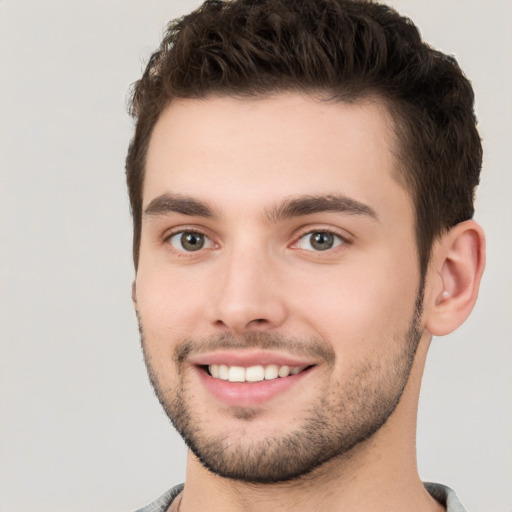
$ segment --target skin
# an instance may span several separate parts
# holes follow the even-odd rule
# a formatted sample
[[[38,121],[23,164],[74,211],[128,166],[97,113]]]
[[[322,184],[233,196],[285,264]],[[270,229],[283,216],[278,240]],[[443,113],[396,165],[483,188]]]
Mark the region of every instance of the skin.
[[[230,442],[224,446],[228,456],[260,448],[268,437],[285,436],[301,428],[321,401],[324,405],[323,413],[336,424],[346,416],[335,416],[335,406],[348,404],[352,421],[364,416],[365,401],[350,398],[362,369],[371,366],[369,388],[399,398],[404,383],[403,395],[386,423],[367,439],[294,481],[272,484],[251,484],[212,474],[190,452],[181,511],[330,510],[443,510],[425,491],[417,474],[415,451],[416,413],[421,377],[431,336],[449,333],[467,317],[475,300],[484,263],[482,230],[472,221],[460,224],[437,240],[425,284],[423,313],[418,320],[418,346],[408,380],[394,374],[399,359],[408,348],[406,336],[414,318],[420,280],[414,233],[414,212],[409,193],[397,178],[392,123],[385,106],[379,100],[350,104],[319,101],[311,96],[290,93],[256,99],[212,97],[202,100],[175,100],[162,114],[155,127],[148,151],[144,191],[140,259],[132,297],[142,326],[145,354],[153,381],[165,405],[180,392],[194,423],[206,438],[228,437]],[[288,389],[258,404],[250,398],[234,407],[214,397],[199,377],[197,365],[205,339],[225,335],[239,342],[248,334],[278,334],[286,340],[320,340],[330,358],[299,354],[315,367]],[[359,208],[275,215],[294,198],[336,196],[347,198]],[[189,253],[180,246],[179,232],[198,231],[207,236],[205,248]],[[325,251],[314,251],[308,234],[315,231],[336,233],[337,246]],[[172,198],[186,197],[212,210],[176,211]],[[261,346],[230,349],[221,344],[217,349],[208,348],[208,354],[233,351],[261,355]],[[188,340],[196,340],[195,351],[179,360],[176,356]],[[278,355],[298,357],[296,350],[283,346]]]

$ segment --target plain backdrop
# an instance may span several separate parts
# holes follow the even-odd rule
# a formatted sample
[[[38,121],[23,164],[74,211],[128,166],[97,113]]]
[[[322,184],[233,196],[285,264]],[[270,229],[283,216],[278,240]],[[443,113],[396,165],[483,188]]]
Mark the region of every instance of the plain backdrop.
[[[166,22],[198,5],[198,1],[146,0],[0,0],[0,434],[0,512],[65,511],[131,512],[184,478],[185,449],[154,397],[146,378],[130,296],[133,271],[131,260],[131,227],[124,181],[124,159],[133,124],[125,112],[127,89],[140,75],[147,58],[157,46]],[[469,511],[512,511],[512,182],[511,178],[512,110],[512,2],[508,0],[402,0],[393,4],[416,21],[427,41],[456,57],[474,85],[485,154],[483,177],[478,194],[476,219],[485,227],[488,239],[488,264],[478,304],[467,323],[452,335],[434,340],[426,371],[419,412],[418,451],[421,478],[452,485]]]

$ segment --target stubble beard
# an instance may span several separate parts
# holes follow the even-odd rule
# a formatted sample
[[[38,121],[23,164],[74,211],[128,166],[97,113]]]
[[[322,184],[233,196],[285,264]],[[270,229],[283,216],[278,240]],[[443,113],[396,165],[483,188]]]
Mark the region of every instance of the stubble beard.
[[[318,399],[307,412],[301,424],[293,430],[256,441],[245,435],[244,422],[249,423],[258,415],[257,411],[246,408],[233,408],[233,415],[242,425],[230,432],[214,434],[208,432],[208,424],[216,418],[202,418],[194,414],[193,396],[182,373],[182,364],[189,352],[200,346],[215,346],[225,348],[242,347],[276,348],[302,346],[322,357],[328,365],[334,365],[334,352],[324,340],[291,340],[267,333],[250,334],[236,338],[226,335],[201,341],[185,341],[177,349],[175,358],[181,378],[176,389],[165,389],[154,367],[143,334],[143,329],[139,319],[143,352],[151,383],[158,399],[172,423],[192,452],[207,469],[222,477],[253,484],[273,484],[292,481],[308,474],[333,459],[349,455],[353,448],[370,438],[386,423],[398,404],[408,381],[421,335],[419,325],[422,309],[422,289],[417,298],[415,311],[405,334],[396,335],[390,344],[395,352],[387,360],[367,361],[352,369],[352,373],[322,392]]]

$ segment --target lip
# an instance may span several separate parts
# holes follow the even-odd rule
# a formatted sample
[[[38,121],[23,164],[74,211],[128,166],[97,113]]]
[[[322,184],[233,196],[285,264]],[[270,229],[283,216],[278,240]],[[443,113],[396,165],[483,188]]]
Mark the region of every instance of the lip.
[[[208,366],[214,364],[225,364],[229,366],[240,366],[247,367],[259,365],[264,366],[274,364],[281,366],[286,365],[292,367],[302,366],[306,367],[315,365],[318,361],[307,360],[307,359],[274,352],[267,352],[244,349],[245,350],[217,351],[198,355],[190,358],[190,363],[196,366]]]
[[[314,366],[309,367],[297,374],[282,378],[280,377],[270,380],[265,380],[257,382],[231,382],[212,377],[203,367],[195,366],[195,370],[204,388],[219,401],[229,406],[246,407],[252,407],[261,405],[275,397],[279,396],[298,384],[310,374],[314,370]]]

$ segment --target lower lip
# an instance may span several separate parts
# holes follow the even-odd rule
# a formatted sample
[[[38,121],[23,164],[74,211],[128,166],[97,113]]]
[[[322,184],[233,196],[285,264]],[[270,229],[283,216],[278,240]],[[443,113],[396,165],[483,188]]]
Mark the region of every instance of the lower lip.
[[[214,378],[201,368],[197,367],[197,372],[202,383],[209,393],[222,402],[230,406],[247,407],[260,405],[285,392],[297,384],[302,380],[312,371],[313,366],[297,374],[282,378],[281,377],[270,380],[265,380],[258,382],[231,382],[216,378]]]

